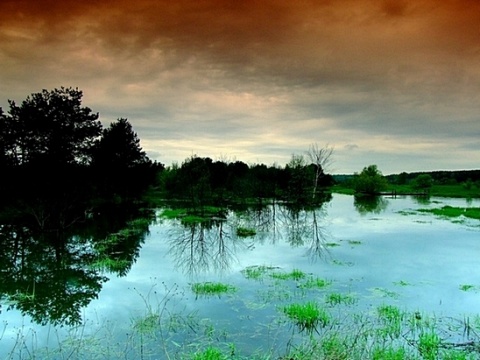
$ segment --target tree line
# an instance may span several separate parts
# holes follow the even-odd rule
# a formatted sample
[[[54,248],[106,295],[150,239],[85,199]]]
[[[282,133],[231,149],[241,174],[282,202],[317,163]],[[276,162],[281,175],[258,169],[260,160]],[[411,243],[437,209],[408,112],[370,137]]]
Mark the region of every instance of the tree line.
[[[19,104],[9,99],[9,109],[6,113],[0,107],[0,171],[3,175],[0,179],[0,191],[3,209],[8,208],[10,212],[32,216],[40,228],[65,228],[79,219],[98,203],[136,197],[154,181],[157,173],[164,166],[150,160],[140,146],[140,140],[127,119],[121,118],[104,128],[99,120],[99,114],[82,105],[83,92],[76,88],[61,88],[32,94]]]
[[[325,173],[320,164],[309,162],[304,155],[294,155],[285,167],[274,165],[269,166],[262,164],[249,165],[241,161],[228,162],[219,160],[215,161],[208,157],[201,157],[194,155],[184,161],[181,165],[175,164],[163,170],[160,176],[159,186],[165,197],[187,199],[193,204],[203,205],[209,202],[241,201],[247,199],[256,199],[275,198],[298,204],[305,204],[322,198],[324,190],[333,184],[333,179],[331,175]]]
[[[30,95],[19,104],[12,100],[8,100],[9,108],[5,113],[0,107],[0,170],[3,175],[0,179],[1,210],[32,218],[40,229],[64,229],[84,217],[98,205],[104,203],[137,200],[148,188],[155,188],[163,197],[187,199],[193,204],[253,198],[259,199],[274,197],[300,204],[318,200],[324,188],[333,184],[332,178],[326,171],[330,162],[333,149],[329,147],[321,148],[313,144],[305,155],[293,155],[289,163],[284,167],[259,164],[248,165],[241,161],[228,162],[193,156],[185,160],[181,165],[175,164],[167,168],[162,164],[150,160],[140,145],[140,140],[127,119],[121,118],[104,128],[99,119],[99,114],[82,105],[83,92],[75,88],[62,87],[51,91],[45,90]]]

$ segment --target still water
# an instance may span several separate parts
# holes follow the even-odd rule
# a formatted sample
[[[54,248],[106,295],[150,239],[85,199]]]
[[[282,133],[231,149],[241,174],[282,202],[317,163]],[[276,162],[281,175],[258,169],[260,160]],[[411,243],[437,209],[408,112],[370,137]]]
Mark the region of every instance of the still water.
[[[3,297],[0,318],[2,328],[0,357],[28,358],[34,354],[43,354],[55,358],[59,347],[91,351],[87,357],[116,358],[161,358],[191,352],[208,343],[235,344],[235,350],[244,354],[270,353],[277,357],[284,353],[292,336],[292,330],[279,311],[280,306],[302,299],[324,299],[327,293],[349,294],[356,304],[332,311],[367,313],[380,304],[392,304],[408,311],[427,312],[436,316],[463,318],[480,314],[480,221],[463,218],[447,219],[417,210],[446,206],[480,207],[480,200],[435,198],[417,199],[410,197],[380,198],[368,203],[357,201],[351,196],[334,194],[332,200],[313,210],[293,209],[278,204],[227,212],[226,220],[214,219],[207,224],[189,224],[161,217],[163,209],[156,209],[154,218],[133,254],[133,261],[125,271],[96,270],[89,278],[95,277],[98,290],[81,303],[79,309],[83,324],[74,327],[53,325],[44,319],[32,318],[31,313],[18,310],[11,298]],[[190,284],[207,281],[230,284],[236,290],[219,296],[195,296]],[[284,280],[272,277],[270,273],[288,273],[295,269],[301,270],[307,278]],[[329,285],[323,289],[305,289],[301,282],[310,279],[324,279]],[[249,237],[237,237],[238,226],[256,230],[256,235]],[[246,269],[260,269],[269,271],[258,278],[249,277]],[[81,242],[77,253],[89,254],[91,245]],[[148,327],[160,319],[165,320],[160,330]],[[91,291],[92,287],[82,285],[83,293]],[[60,296],[69,297],[67,291]]]

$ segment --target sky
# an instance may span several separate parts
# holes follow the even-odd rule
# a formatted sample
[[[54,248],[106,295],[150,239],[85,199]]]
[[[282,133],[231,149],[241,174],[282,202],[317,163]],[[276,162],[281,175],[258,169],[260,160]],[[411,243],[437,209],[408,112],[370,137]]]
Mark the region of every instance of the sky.
[[[312,144],[334,148],[330,173],[357,173],[373,163],[385,174],[438,170],[480,169],[480,0],[251,0],[82,0],[1,0],[0,5],[0,106],[7,112],[9,99],[21,102],[30,94],[63,86],[78,88],[84,92],[83,104],[98,113],[105,126],[119,118],[127,118],[140,138],[142,147],[152,159],[168,165],[179,163],[194,155],[225,161],[242,161],[248,164],[285,165],[293,154],[304,155]]]

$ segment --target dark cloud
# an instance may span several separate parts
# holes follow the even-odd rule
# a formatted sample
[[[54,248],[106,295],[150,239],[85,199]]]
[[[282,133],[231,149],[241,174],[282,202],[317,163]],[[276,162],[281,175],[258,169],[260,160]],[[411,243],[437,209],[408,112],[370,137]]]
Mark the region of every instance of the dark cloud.
[[[388,158],[400,153],[402,159],[433,161],[427,154],[437,152],[441,138],[464,159],[472,156],[472,151],[452,144],[475,143],[472,136],[479,133],[480,95],[480,3],[475,0],[423,0],[257,1],[189,0],[87,1],[3,0],[0,5],[0,103],[4,106],[8,98],[20,100],[32,92],[60,86],[78,86],[85,91],[85,104],[100,112],[104,123],[119,117],[129,117],[152,154],[168,154],[168,161],[190,155],[195,148],[226,153],[228,149],[255,161],[288,161],[288,155],[314,142],[338,144],[338,156],[348,170],[366,155],[389,166]],[[359,158],[350,159],[341,151],[352,151],[351,144],[356,144]],[[157,147],[169,145],[181,149],[168,151]]]

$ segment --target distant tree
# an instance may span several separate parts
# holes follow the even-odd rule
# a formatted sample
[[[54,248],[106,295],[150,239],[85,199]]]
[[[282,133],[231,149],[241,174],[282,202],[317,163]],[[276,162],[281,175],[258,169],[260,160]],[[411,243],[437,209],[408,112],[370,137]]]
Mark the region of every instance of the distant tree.
[[[429,174],[419,174],[413,181],[413,187],[418,190],[427,191],[432,187],[433,183],[433,179],[431,175]]]
[[[377,165],[370,165],[365,167],[360,174],[356,174],[354,181],[355,190],[357,193],[361,193],[369,195],[374,195],[386,189],[388,183],[381,172],[377,167]]]
[[[178,172],[179,180],[177,184],[179,187],[179,192],[188,198],[189,198],[193,205],[202,207],[211,194],[211,180],[210,169],[212,162],[212,158],[202,158],[194,155],[184,161],[181,166]]]
[[[288,175],[288,185],[287,192],[288,200],[299,203],[304,203],[311,198],[312,190],[313,186],[312,181],[316,176],[312,173],[313,169],[309,167],[305,158],[303,155],[292,154],[291,159],[284,169]]]
[[[332,162],[333,148],[328,146],[322,147],[324,148],[319,148],[317,144],[312,144],[308,150],[307,154],[314,167],[315,173],[313,184],[313,188],[312,197],[315,198],[317,192],[317,188],[320,184]]]
[[[408,180],[408,173],[404,172],[402,172],[397,176],[396,183],[399,185],[403,185],[407,184]]]

